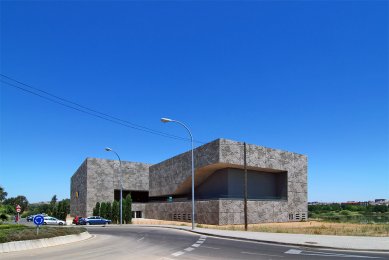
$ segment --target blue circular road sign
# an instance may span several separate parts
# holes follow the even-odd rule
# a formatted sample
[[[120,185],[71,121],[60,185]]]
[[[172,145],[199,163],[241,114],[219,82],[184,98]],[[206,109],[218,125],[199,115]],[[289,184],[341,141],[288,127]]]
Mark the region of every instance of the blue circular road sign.
[[[44,217],[41,215],[36,215],[33,219],[34,224],[36,224],[38,226],[43,224],[44,222]]]

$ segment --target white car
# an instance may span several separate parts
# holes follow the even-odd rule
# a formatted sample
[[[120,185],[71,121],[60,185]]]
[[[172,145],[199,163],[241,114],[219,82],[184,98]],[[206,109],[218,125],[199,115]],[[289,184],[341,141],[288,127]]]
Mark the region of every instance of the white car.
[[[58,219],[53,217],[47,216],[48,217],[44,217],[44,223],[42,224],[47,225],[65,225],[66,223],[65,221],[59,220]]]

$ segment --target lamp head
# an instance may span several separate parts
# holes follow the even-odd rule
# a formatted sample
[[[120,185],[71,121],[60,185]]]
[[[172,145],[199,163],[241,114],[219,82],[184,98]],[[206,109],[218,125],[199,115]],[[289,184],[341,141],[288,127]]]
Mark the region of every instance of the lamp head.
[[[168,118],[161,118],[161,122],[165,123],[170,122],[174,121],[173,120]]]
[[[112,151],[112,149],[108,147],[106,147],[105,150],[108,151]]]

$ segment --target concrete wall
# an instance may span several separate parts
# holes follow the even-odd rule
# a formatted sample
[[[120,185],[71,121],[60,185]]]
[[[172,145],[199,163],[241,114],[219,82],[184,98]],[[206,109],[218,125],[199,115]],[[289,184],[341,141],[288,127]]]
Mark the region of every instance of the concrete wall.
[[[272,170],[287,171],[288,175],[288,206],[287,210],[288,214],[299,215],[303,215],[307,216],[308,211],[307,192],[307,157],[300,154],[248,144],[247,147],[247,163],[248,167],[272,171]],[[238,166],[242,164],[243,160],[243,152],[242,143],[224,139],[220,139],[220,160],[226,163],[233,164]]]
[[[307,157],[299,154],[248,144],[247,149],[247,164],[249,170],[278,174],[282,172],[287,172],[287,200],[256,201],[249,200],[249,223],[286,221],[290,218],[298,220],[297,216],[307,215]],[[154,165],[130,162],[123,162],[122,167],[124,176],[123,181],[124,190],[149,191],[149,197],[180,195],[191,194],[191,155],[189,151]],[[96,202],[113,201],[115,189],[120,189],[118,170],[119,165],[118,161],[88,158],[80,167],[71,179],[71,214],[85,216],[91,215]],[[218,139],[195,149],[195,187],[201,185],[213,173],[218,170],[228,168],[243,169],[243,143],[224,139]],[[197,209],[198,223],[221,224],[242,224],[242,200],[209,200],[209,201],[196,201]],[[147,218],[170,219],[180,213],[181,219],[184,213],[186,219],[191,212],[191,201],[168,203],[162,202],[158,203],[154,202],[139,206]],[[76,191],[80,195],[75,198]]]
[[[114,189],[120,189],[119,161],[93,158],[87,158],[82,167],[79,168],[72,178],[71,185],[71,189],[72,193],[71,198],[71,215],[91,216],[93,212],[93,209],[97,202],[112,202],[114,199]],[[150,164],[122,161],[123,190],[142,191],[148,191],[149,187],[149,180],[148,173]],[[86,196],[85,203],[83,198],[78,200],[74,199],[73,193],[77,192],[77,188],[79,193]]]
[[[294,220],[296,216],[307,216],[307,157],[303,155],[295,153],[248,144],[247,147],[247,164],[249,170],[259,171],[277,174],[281,172],[287,172],[287,201],[282,200],[264,201],[252,202],[252,212],[262,212],[250,217],[253,221],[264,221],[269,222],[277,220],[283,221],[287,221],[291,213]],[[225,168],[233,168],[242,169],[244,160],[243,143],[224,139],[219,139],[195,149],[195,187],[199,186],[209,176],[216,171]],[[190,193],[191,178],[191,168],[190,153],[187,152],[150,167],[150,196],[165,196]],[[260,207],[265,210],[257,209],[254,207]],[[286,194],[285,189],[281,193]],[[221,223],[227,222],[222,219]],[[233,218],[238,219],[237,215]],[[220,212],[224,218],[223,212]]]
[[[191,222],[192,205],[190,200],[186,202],[176,202],[170,203],[166,202],[152,203],[147,203],[145,208],[144,217],[154,219],[171,220],[184,221]],[[211,201],[196,201],[195,204],[197,215],[196,223],[200,223],[215,224],[216,226],[219,222],[219,200],[213,200]]]
[[[70,214],[73,216],[79,215],[84,216],[86,216],[87,194],[87,160],[85,160],[80,166],[75,173],[71,178],[71,186],[70,191],[71,189],[70,200],[71,198],[70,207]]]
[[[203,224],[225,225],[230,224],[244,224],[244,215],[243,200],[210,200],[208,201],[196,201],[195,205],[197,214],[196,223]],[[271,222],[284,222],[288,221],[288,201],[254,201],[248,200],[248,224]],[[187,216],[191,214],[192,209],[190,200],[186,202],[174,202],[170,203],[166,202],[154,203],[150,203],[146,204],[144,215],[145,218],[169,220],[185,221],[189,222],[192,220]],[[185,220],[182,216],[186,216]]]
[[[191,177],[191,155],[190,151],[169,159],[157,164],[152,165],[150,168],[150,187],[149,196],[159,196],[176,194],[179,187]],[[219,141],[216,140],[195,149],[194,153],[195,161],[195,168],[199,168],[219,162]]]

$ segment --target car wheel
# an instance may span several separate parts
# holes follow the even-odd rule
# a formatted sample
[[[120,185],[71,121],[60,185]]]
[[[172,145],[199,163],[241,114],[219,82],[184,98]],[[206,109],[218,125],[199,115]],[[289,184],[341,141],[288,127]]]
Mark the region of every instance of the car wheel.
[[[105,225],[109,224],[108,220],[106,223],[105,221]]]
[[[62,226],[64,224],[61,222],[59,222],[59,225]]]
[[[90,223],[88,222],[86,222],[86,225],[90,225]]]
[[[44,221],[43,225],[47,225],[46,221],[45,223]]]

